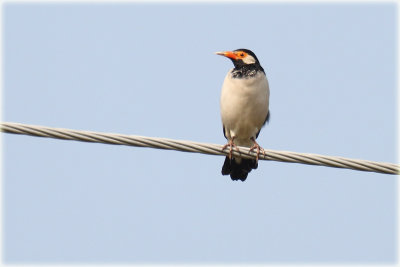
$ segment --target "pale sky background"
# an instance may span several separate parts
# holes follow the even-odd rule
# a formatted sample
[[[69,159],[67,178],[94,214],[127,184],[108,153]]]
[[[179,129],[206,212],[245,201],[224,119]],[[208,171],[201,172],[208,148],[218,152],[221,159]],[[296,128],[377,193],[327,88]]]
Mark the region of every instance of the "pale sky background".
[[[255,52],[267,73],[271,90],[271,121],[261,132],[258,141],[264,148],[331,155],[396,163],[396,100],[397,94],[396,5],[392,3],[326,4],[261,3],[257,4],[96,4],[8,3],[3,6],[3,121],[67,128],[171,138],[225,144],[219,115],[219,94],[224,77],[233,64],[227,59],[214,55],[215,51],[248,48]],[[140,148],[96,144],[3,134],[3,254],[5,263],[345,263],[394,263],[397,259],[396,176],[305,165],[262,161],[243,184],[220,174],[224,157]]]

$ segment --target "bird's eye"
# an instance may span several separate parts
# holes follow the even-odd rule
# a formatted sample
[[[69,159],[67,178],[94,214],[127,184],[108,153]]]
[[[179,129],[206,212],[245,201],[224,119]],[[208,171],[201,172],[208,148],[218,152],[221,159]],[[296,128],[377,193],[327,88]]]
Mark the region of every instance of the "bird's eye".
[[[234,53],[236,54],[236,56],[241,59],[245,58],[247,55],[248,54],[242,51],[238,51]]]

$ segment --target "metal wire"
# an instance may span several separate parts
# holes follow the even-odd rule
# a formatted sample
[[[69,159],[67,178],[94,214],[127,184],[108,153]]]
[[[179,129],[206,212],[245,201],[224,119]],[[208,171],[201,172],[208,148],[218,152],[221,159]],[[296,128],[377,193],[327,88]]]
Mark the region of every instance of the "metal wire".
[[[8,122],[4,122],[0,124],[0,131],[7,133],[20,134],[34,136],[87,142],[144,147],[182,151],[215,155],[228,155],[229,149],[222,150],[222,145],[170,139],[119,134],[95,132],[79,130],[75,130],[23,124]],[[265,149],[265,156],[261,153],[258,158],[261,160],[270,160],[284,162],[298,163],[331,167],[351,169],[355,170],[391,174],[400,174],[400,164],[385,163],[331,156],[326,156],[314,154],[271,150]],[[239,147],[237,151],[233,150],[233,155],[245,158],[255,158],[257,153],[253,151],[249,153],[249,148]]]

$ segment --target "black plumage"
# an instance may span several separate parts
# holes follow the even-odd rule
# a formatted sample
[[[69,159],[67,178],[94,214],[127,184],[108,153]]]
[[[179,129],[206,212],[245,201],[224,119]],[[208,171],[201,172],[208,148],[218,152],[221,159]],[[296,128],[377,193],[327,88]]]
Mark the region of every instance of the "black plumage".
[[[236,180],[238,180],[245,181],[247,177],[249,172],[253,169],[257,169],[258,165],[258,163],[253,159],[244,159],[242,158],[239,164],[234,158],[230,159],[226,156],[223,167],[222,168],[222,172],[221,170],[222,175],[230,175],[231,179],[235,181]]]

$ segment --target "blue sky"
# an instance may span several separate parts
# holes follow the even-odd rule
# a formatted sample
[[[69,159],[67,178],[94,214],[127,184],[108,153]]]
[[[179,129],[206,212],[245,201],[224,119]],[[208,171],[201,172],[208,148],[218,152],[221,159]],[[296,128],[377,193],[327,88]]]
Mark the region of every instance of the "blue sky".
[[[224,144],[219,113],[219,95],[224,77],[233,64],[213,52],[246,47],[254,51],[267,73],[271,91],[270,103],[271,119],[257,140],[264,148],[314,153],[397,163],[396,100],[397,94],[396,5],[388,3],[348,4],[296,4],[292,3],[226,4],[96,4],[8,3],[3,6],[3,120],[8,121],[57,127],[181,139]],[[224,157],[140,148],[85,143],[3,134],[3,256],[6,263],[326,263],[392,263],[397,260],[396,176],[278,162],[260,162],[258,169],[250,174],[246,182],[234,182],[220,173]]]

